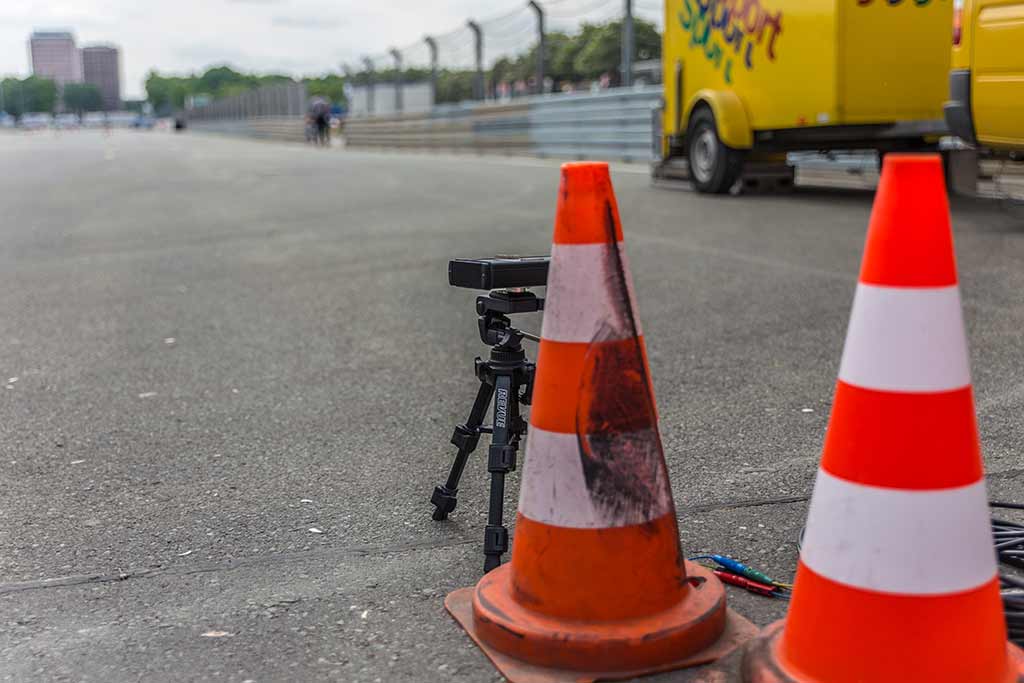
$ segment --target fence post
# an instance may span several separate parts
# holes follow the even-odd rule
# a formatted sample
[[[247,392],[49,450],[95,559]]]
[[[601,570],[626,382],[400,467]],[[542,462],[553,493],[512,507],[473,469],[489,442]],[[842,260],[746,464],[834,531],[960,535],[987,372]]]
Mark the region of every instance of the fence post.
[[[633,60],[634,48],[633,5],[632,0],[625,0],[625,9],[622,27],[621,46],[622,50],[621,57],[621,86],[627,87],[632,85]]]
[[[368,75],[367,94],[367,105],[368,115],[372,116],[375,112],[375,85],[374,62],[369,58],[364,58],[363,62]]]
[[[545,17],[543,9],[535,0],[530,0],[528,6],[534,10],[537,16],[538,40],[536,55],[537,62],[536,67],[536,81],[535,94],[542,94],[544,91],[545,67],[546,39],[545,38]]]
[[[401,53],[396,49],[391,49],[390,53],[395,62],[394,95],[394,100],[395,110],[397,114],[401,114],[403,110],[403,87],[402,58]]]
[[[481,100],[486,99],[483,68],[483,35],[482,30],[479,24],[473,20],[469,20],[466,25],[473,31],[475,47],[475,67],[476,71],[474,81],[474,99]]]
[[[433,37],[427,36],[424,39],[430,50],[431,72],[431,99],[432,105],[436,106],[437,102],[437,94],[439,70],[439,55],[437,42]]]

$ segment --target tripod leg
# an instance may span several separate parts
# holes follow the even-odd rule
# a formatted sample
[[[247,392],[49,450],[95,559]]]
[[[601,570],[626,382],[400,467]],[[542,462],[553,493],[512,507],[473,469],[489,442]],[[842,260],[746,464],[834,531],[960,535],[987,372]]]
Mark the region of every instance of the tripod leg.
[[[469,456],[476,448],[480,437],[479,429],[495,389],[489,382],[481,380],[481,384],[466,424],[456,426],[451,442],[458,450],[447,480],[444,485],[436,487],[430,501],[435,507],[432,518],[437,521],[445,520],[457,505],[457,491],[461,477]]]
[[[492,443],[489,450],[488,469],[491,474],[490,501],[484,544],[485,562],[484,569],[485,573],[500,566],[502,555],[508,551],[508,531],[503,524],[505,476],[516,468],[516,453],[518,446],[518,425],[519,421],[516,388],[510,375],[498,375],[495,379],[494,417]]]

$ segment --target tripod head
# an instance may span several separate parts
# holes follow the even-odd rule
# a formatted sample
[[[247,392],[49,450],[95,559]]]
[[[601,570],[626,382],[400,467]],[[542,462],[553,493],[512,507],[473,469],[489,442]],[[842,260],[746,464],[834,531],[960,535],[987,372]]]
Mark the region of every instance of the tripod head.
[[[521,349],[521,342],[524,338],[538,341],[538,338],[513,327],[509,314],[536,312],[544,309],[544,300],[526,289],[515,289],[513,290],[496,290],[477,297],[476,307],[479,318],[478,323],[481,340],[485,344],[499,350],[517,351]]]

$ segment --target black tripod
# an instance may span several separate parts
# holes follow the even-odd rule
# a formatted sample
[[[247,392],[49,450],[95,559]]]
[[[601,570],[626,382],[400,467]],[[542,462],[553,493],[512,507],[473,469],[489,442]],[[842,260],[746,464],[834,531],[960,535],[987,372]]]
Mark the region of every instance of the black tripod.
[[[521,345],[522,339],[539,339],[512,327],[508,314],[542,311],[544,301],[528,291],[494,291],[476,300],[480,335],[483,342],[492,347],[489,360],[475,359],[475,373],[481,384],[467,422],[456,427],[451,442],[458,450],[446,483],[435,488],[430,502],[435,506],[433,520],[445,520],[456,507],[458,486],[469,456],[477,447],[481,434],[490,433],[492,438],[488,454],[488,470],[491,475],[489,511],[484,541],[485,573],[499,566],[503,555],[508,549],[508,531],[503,524],[505,475],[516,469],[519,442],[527,430],[527,424],[520,414],[520,404],[529,405],[531,401],[535,365],[528,361]],[[491,400],[495,398],[492,425],[484,425],[483,420]]]

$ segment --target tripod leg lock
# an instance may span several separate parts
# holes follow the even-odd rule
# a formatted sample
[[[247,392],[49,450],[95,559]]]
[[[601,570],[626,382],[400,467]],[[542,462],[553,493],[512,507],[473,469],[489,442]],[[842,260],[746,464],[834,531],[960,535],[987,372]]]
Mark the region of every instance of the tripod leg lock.
[[[455,428],[451,441],[460,451],[471,452],[477,447],[480,437],[480,432],[465,425],[460,425]]]
[[[456,495],[457,491],[449,489],[445,486],[437,486],[434,491],[431,498],[431,503],[435,506],[434,519],[438,521],[446,519],[448,514],[455,510],[457,503]]]
[[[488,454],[488,471],[491,473],[499,473],[506,474],[515,470],[517,465],[517,450],[515,446],[507,445],[491,445]]]
[[[487,525],[485,531],[485,536],[484,549],[485,555],[499,557],[508,551],[509,543],[508,531],[504,526],[494,525]]]

